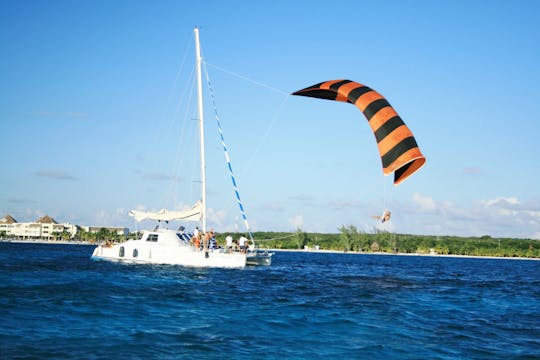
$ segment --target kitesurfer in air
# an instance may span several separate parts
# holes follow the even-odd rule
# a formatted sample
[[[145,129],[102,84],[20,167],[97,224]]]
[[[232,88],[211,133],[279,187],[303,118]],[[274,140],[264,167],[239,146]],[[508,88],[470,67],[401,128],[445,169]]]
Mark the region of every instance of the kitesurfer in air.
[[[381,220],[382,223],[384,223],[390,220],[391,214],[392,213],[388,210],[384,210],[382,216],[373,216],[371,217],[377,220]]]
[[[388,210],[385,210],[382,215],[381,218],[382,223],[384,223],[390,220],[391,214],[392,213]]]

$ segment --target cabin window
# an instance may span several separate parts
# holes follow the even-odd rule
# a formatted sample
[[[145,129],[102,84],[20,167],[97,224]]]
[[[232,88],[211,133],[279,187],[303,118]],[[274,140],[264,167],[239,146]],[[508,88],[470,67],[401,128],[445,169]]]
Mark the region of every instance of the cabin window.
[[[157,242],[158,240],[158,234],[149,234],[146,240],[146,241],[153,242]]]
[[[138,257],[138,251],[139,250],[135,249],[133,251],[133,256],[134,258]]]
[[[124,257],[125,253],[125,250],[123,246],[121,246],[119,250],[119,257]]]
[[[189,243],[192,236],[186,233],[176,233],[177,238],[182,242],[187,243]]]

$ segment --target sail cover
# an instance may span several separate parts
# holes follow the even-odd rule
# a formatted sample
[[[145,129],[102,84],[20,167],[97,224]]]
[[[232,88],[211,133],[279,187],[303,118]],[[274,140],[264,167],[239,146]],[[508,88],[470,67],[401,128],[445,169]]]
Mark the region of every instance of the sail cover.
[[[168,221],[176,220],[191,221],[200,221],[202,212],[202,205],[200,201],[199,201],[190,209],[182,211],[176,211],[164,209],[156,212],[148,212],[144,211],[132,210],[128,214],[133,217],[138,222],[145,220]]]

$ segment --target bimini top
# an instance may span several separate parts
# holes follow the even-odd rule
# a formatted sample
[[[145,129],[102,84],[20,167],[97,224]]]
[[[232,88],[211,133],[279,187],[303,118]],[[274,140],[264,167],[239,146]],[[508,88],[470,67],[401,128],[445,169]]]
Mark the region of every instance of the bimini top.
[[[202,209],[202,205],[199,200],[191,209],[182,211],[175,211],[164,209],[157,212],[148,212],[135,210],[131,210],[129,213],[130,216],[134,217],[137,222],[145,220],[168,221],[176,220],[191,221],[200,221],[201,217]]]

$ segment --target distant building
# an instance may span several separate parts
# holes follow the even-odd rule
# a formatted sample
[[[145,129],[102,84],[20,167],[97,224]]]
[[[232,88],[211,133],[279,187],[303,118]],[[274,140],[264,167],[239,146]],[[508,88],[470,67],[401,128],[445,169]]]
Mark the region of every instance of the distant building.
[[[77,233],[77,226],[73,224],[65,223],[60,224],[51,217],[47,215],[40,218],[34,222],[19,223],[9,214],[0,219],[0,234],[10,237],[21,239],[44,239],[49,240],[58,238],[62,233],[69,233],[70,238],[74,238]]]
[[[17,222],[10,214],[7,215],[0,219],[0,236],[5,236],[12,233],[12,229],[14,229]]]
[[[82,226],[81,228],[85,231],[91,233],[96,233],[100,231],[103,228],[107,230],[112,233],[116,233],[118,235],[123,236],[121,235],[127,236],[129,233],[129,229],[124,227],[113,227],[93,226]]]
[[[75,238],[80,228],[89,233],[97,233],[103,228],[120,236],[127,236],[129,233],[129,229],[124,227],[83,226],[81,227],[73,224],[65,223],[59,223],[53,218],[47,215],[40,218],[34,222],[18,222],[9,214],[0,219],[0,237],[4,237],[20,239],[40,239],[51,240],[59,238],[61,234],[68,232],[71,239]]]

